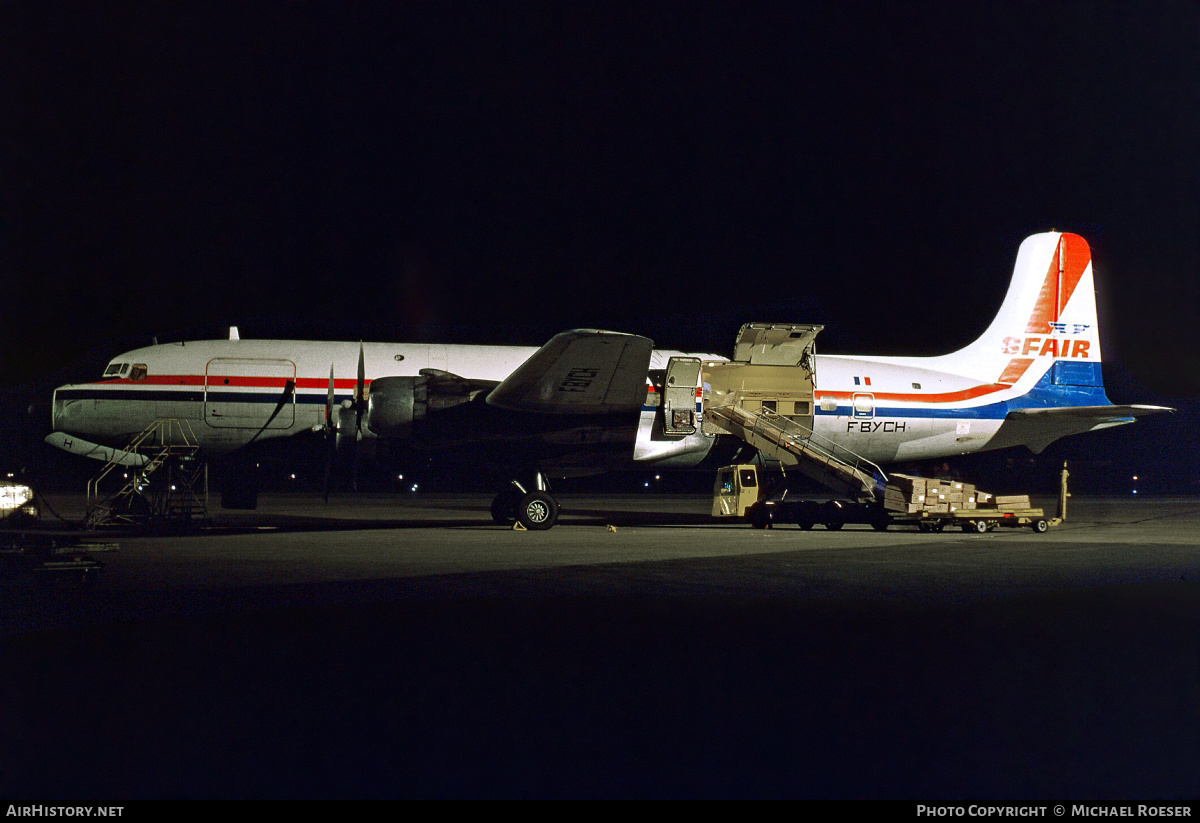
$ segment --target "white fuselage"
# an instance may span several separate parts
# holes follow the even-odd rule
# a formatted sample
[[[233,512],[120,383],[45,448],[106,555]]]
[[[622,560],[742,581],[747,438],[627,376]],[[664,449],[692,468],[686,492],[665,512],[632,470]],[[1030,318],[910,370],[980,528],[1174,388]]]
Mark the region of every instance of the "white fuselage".
[[[159,345],[131,351],[114,359],[107,370],[115,375],[96,382],[61,387],[54,396],[54,429],[120,447],[157,419],[188,420],[199,444],[210,452],[231,452],[251,442],[283,438],[324,426],[330,369],[334,374],[335,406],[353,400],[360,346],[357,342],[218,340]],[[979,402],[1000,388],[961,376],[879,358],[817,356],[815,366],[815,432],[876,463],[960,454],[985,448],[1007,412],[1005,403]],[[476,380],[501,382],[536,351],[535,347],[362,343],[366,390],[375,379],[387,376],[416,376],[422,369],[434,369]],[[676,351],[655,350],[649,365],[647,402],[642,409],[635,441],[629,444],[629,463],[683,467],[697,464],[709,453],[715,438],[702,433],[683,437],[664,437],[656,403],[652,403],[656,377]],[[697,412],[703,413],[701,386],[697,386]],[[722,359],[707,353],[694,356],[707,360]],[[285,396],[287,381],[294,381],[294,390]]]

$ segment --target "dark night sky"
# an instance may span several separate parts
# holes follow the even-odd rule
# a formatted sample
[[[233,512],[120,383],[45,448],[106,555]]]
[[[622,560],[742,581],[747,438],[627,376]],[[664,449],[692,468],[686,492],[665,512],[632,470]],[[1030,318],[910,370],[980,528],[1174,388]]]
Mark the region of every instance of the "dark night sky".
[[[1001,300],[1019,241],[1028,233],[1053,228],[1077,230],[1091,241],[1101,281],[1107,352],[1148,385],[1180,395],[1200,390],[1200,11],[1193,2],[1113,3],[605,4],[7,4],[0,12],[0,275],[5,287],[0,383],[11,385],[41,377],[89,354],[185,336],[221,336],[232,322],[246,335],[540,343],[557,330],[586,325],[649,334],[660,346],[726,351],[739,324],[753,320],[825,322],[822,351],[930,354],[953,349],[980,332]]]

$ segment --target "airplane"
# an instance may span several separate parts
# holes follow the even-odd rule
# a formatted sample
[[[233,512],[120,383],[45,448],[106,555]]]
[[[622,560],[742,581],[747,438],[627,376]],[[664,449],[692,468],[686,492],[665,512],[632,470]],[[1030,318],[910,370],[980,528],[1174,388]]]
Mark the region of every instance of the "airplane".
[[[136,465],[140,456],[120,449],[157,419],[186,420],[203,454],[233,462],[221,489],[226,508],[253,508],[258,497],[250,469],[254,450],[298,436],[325,436],[331,454],[352,454],[356,466],[360,448],[383,443],[473,472],[488,472],[501,488],[491,506],[495,522],[550,529],[559,514],[548,480],[638,468],[657,470],[723,465],[745,444],[704,418],[711,405],[736,401],[761,414],[783,414],[824,439],[876,464],[923,460],[1023,445],[1038,453],[1060,437],[1131,423],[1135,418],[1171,409],[1145,405],[1113,405],[1105,395],[1090,247],[1080,235],[1051,231],[1027,237],[1019,248],[1010,287],[996,317],[976,341],[948,355],[919,357],[816,355],[813,339],[822,326],[748,324],[740,331],[734,357],[656,349],[645,336],[590,329],[567,330],[538,347],[242,339],[233,327],[228,339],[169,343],[129,351],[111,359],[99,381],[61,386],[53,393],[51,445],[72,452]],[[753,391],[760,377],[769,386],[784,380],[786,390]]]

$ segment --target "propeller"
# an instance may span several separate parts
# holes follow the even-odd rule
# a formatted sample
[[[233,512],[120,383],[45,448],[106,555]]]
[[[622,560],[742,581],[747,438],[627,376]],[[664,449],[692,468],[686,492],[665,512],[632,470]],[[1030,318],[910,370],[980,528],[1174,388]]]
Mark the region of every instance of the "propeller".
[[[357,376],[352,399],[344,400],[335,412],[334,368],[331,363],[329,384],[325,407],[325,424],[324,429],[327,441],[324,493],[327,502],[332,483],[332,466],[338,453],[350,452],[352,469],[352,489],[357,492],[357,482],[360,459],[360,442],[363,438],[362,426],[367,404],[367,395],[365,383],[365,358],[364,345],[360,342],[357,370]]]

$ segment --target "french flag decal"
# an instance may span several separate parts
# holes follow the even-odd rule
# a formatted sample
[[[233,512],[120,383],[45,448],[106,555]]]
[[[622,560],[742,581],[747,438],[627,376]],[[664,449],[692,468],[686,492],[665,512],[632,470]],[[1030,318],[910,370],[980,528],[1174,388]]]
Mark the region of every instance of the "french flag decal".
[[[864,377],[854,376],[854,384],[857,386],[862,385],[871,386],[871,381],[870,377]]]

